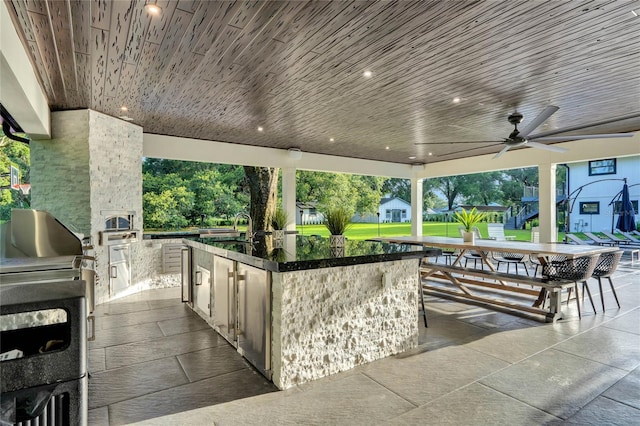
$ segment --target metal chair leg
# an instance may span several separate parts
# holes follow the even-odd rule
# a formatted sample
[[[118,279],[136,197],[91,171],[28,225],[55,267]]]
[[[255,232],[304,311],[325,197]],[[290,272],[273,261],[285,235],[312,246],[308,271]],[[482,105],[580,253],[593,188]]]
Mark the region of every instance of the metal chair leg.
[[[620,308],[620,306],[617,294],[613,285],[611,277],[607,277],[609,281],[610,286],[614,295],[618,308]]]
[[[578,296],[578,283],[574,281],[574,285],[576,294],[576,302],[578,310],[579,317],[581,320],[581,314],[580,299]]]
[[[590,302],[592,306],[595,315],[597,313],[596,310],[589,287],[586,281],[585,280],[582,284],[583,290],[583,302],[584,300],[584,296],[585,288],[587,293]]]
[[[603,312],[603,313],[605,312],[605,308],[604,299],[603,290],[600,277],[597,277],[600,294],[601,301]]]

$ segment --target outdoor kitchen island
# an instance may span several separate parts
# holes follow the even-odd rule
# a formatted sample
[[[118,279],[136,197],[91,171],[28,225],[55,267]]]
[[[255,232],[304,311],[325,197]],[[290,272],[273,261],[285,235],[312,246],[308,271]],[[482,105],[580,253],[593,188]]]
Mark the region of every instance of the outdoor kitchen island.
[[[368,241],[347,241],[344,248],[329,247],[329,239],[289,234],[282,240],[275,240],[269,235],[255,237],[250,243],[241,239],[204,238],[183,240],[186,247],[183,251],[183,299],[219,333],[238,349],[240,353],[279,388],[283,389],[333,374],[416,347],[418,343],[418,268],[421,257],[436,255],[440,250],[411,245]]]

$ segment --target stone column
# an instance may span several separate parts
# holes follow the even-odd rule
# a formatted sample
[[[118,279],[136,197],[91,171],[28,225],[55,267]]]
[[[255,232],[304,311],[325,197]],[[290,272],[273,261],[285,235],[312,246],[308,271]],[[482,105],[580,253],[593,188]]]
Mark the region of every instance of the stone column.
[[[556,164],[545,163],[547,164],[539,164],[538,168],[539,178],[539,212],[540,242],[544,243],[557,241],[556,195]]]
[[[412,217],[411,221],[412,237],[422,237],[423,198],[423,179],[413,178],[412,176],[411,181],[411,215]]]
[[[108,247],[99,245],[99,232],[105,228],[105,211],[134,211],[134,229],[143,230],[142,198],[142,127],[92,110],[56,111],[51,114],[52,128],[52,139],[31,142],[31,164],[32,208],[48,211],[71,229],[90,237],[95,250],[96,264],[96,303],[102,303],[109,300]],[[149,278],[142,241],[132,244],[132,287]]]

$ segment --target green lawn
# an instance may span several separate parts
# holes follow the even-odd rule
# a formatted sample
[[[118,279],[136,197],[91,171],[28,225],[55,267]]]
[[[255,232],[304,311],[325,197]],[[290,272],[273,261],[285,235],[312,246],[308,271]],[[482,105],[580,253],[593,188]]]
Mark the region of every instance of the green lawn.
[[[384,223],[379,225],[379,234],[377,224],[365,223],[355,223],[344,233],[349,239],[360,240],[372,238],[379,236],[385,237],[396,236],[407,236],[411,235],[411,223]],[[423,236],[442,236],[459,237],[458,227],[458,223],[425,222],[423,225]],[[306,225],[302,226],[298,225],[297,230],[300,234],[307,235],[320,235],[327,238],[329,234],[324,225]],[[505,236],[515,236],[517,241],[530,241],[530,230],[505,230]],[[479,228],[483,236],[487,236],[487,223],[481,223]],[[563,239],[565,234],[559,234],[559,240]]]

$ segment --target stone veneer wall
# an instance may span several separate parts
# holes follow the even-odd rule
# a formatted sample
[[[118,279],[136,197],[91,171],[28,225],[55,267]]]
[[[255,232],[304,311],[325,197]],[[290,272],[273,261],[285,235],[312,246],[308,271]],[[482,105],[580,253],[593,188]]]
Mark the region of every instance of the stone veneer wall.
[[[87,142],[89,137],[89,110],[78,110],[51,113],[52,140],[33,140],[30,144],[31,168],[30,176],[32,208],[48,211],[64,224],[76,231],[88,236],[91,232],[90,191],[89,154],[89,147]]]
[[[109,300],[108,258],[108,247],[99,245],[99,232],[104,230],[105,211],[112,210],[134,211],[134,228],[141,231],[143,227],[142,200],[142,150],[143,132],[140,126],[90,110],[52,112],[52,140],[31,141],[31,164],[32,208],[47,210],[67,226],[90,237],[94,248],[96,277],[95,288],[96,304],[104,303]],[[143,241],[141,232],[139,241],[132,244],[132,285],[126,294],[150,287],[161,287],[179,285],[179,276],[160,276],[162,266],[160,245]]]
[[[339,372],[416,347],[418,343],[418,283],[416,259],[409,260],[272,274],[272,361],[273,381],[281,390]],[[390,277],[389,284],[383,285],[383,273]]]

